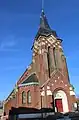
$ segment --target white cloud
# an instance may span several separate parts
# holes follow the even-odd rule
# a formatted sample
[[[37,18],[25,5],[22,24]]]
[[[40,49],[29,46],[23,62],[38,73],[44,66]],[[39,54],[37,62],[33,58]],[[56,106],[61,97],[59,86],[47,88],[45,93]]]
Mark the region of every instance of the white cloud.
[[[15,46],[16,45],[15,41],[3,41],[0,46],[1,49],[7,48],[11,48]]]
[[[0,51],[5,51],[3,52],[8,51],[18,51],[18,49],[15,49],[15,48],[17,44],[17,40],[12,36],[9,36],[5,38],[4,37],[0,44]]]
[[[1,49],[0,47],[0,52],[18,52],[19,50],[20,49],[15,49],[9,48],[5,48]]]
[[[2,71],[6,71],[13,70],[23,69],[25,67],[23,66],[10,66],[3,68]]]

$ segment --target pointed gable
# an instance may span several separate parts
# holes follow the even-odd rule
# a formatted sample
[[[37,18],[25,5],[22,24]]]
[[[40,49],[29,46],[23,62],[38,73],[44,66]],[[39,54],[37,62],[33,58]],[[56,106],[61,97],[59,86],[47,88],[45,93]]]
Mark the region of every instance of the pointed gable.
[[[27,79],[22,82],[22,84],[35,83],[39,83],[38,79],[35,73],[31,75],[27,78]]]

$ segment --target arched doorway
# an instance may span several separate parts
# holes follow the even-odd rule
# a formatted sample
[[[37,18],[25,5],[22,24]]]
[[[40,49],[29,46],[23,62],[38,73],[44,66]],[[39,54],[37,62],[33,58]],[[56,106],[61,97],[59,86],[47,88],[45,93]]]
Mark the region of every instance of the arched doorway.
[[[55,92],[54,95],[54,99],[55,103],[54,101],[57,112],[68,112],[69,111],[68,106],[67,96],[65,92],[61,90],[59,90]]]

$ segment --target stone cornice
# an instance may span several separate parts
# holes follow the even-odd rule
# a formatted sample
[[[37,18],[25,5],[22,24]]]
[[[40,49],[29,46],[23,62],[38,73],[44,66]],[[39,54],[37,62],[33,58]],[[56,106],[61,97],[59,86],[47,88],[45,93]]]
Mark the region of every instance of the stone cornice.
[[[39,85],[39,82],[29,82],[31,83],[21,84],[17,87],[29,86],[35,85]]]

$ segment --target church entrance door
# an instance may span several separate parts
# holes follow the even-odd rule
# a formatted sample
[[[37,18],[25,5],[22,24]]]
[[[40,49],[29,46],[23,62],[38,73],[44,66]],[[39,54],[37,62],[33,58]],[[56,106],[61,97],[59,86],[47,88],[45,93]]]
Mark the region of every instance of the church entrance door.
[[[65,92],[61,90],[57,90],[59,91],[54,92],[54,98],[56,111],[61,112],[65,112],[63,113],[68,112],[69,112],[68,105],[67,96]]]
[[[57,109],[57,112],[63,112],[63,110],[62,99],[55,99],[55,105]]]

